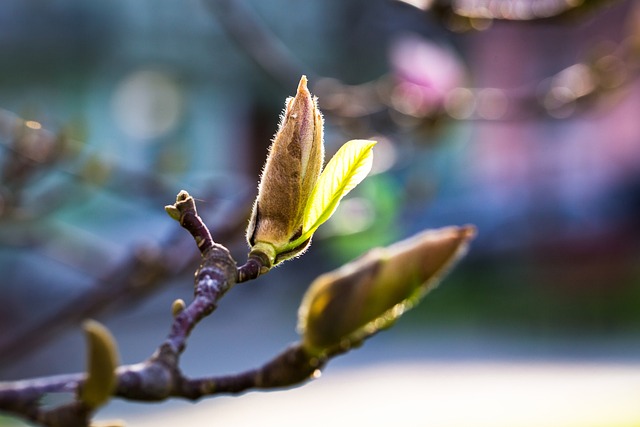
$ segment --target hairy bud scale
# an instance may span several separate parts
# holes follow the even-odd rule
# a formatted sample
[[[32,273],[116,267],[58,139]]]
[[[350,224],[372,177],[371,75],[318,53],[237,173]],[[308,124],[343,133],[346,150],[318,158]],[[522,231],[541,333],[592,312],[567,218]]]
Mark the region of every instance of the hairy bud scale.
[[[247,232],[247,239],[252,248],[252,252],[260,252],[266,255],[272,264],[297,255],[308,246],[308,241],[296,248],[283,250],[289,243],[299,237],[302,231],[304,209],[321,171],[324,157],[323,134],[323,120],[315,99],[308,90],[306,77],[302,76],[295,97],[287,99],[278,130],[273,140],[260,182],[258,196],[254,204],[250,222]]]

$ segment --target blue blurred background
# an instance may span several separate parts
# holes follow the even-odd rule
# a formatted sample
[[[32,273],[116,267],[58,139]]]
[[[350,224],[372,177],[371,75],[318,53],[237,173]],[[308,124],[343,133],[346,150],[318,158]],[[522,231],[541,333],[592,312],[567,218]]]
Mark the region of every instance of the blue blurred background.
[[[392,329],[329,366],[349,368],[381,361],[486,360],[573,360],[640,365],[640,7],[633,1],[589,2],[564,14],[554,0],[484,2],[497,7],[472,9],[473,1],[445,2],[373,0],[341,1],[113,0],[106,2],[3,0],[0,7],[0,380],[83,370],[84,358],[79,322],[88,316],[100,319],[112,329],[120,345],[123,363],[146,359],[168,330],[172,300],[189,299],[197,258],[195,244],[162,210],[182,188],[195,196],[216,240],[229,247],[240,263],[247,254],[243,234],[262,165],[286,97],[293,95],[300,75],[305,73],[325,115],[325,137],[328,156],[349,138],[377,139],[373,174],[344,201],[333,219],[319,231],[308,254],[226,295],[217,312],[199,326],[184,357],[185,371],[193,375],[238,371],[258,365],[295,339],[296,306],[312,279],[373,247],[391,243],[426,228],[472,223],[480,231],[467,257],[437,290]],[[119,411],[154,411],[131,404],[116,406]]]

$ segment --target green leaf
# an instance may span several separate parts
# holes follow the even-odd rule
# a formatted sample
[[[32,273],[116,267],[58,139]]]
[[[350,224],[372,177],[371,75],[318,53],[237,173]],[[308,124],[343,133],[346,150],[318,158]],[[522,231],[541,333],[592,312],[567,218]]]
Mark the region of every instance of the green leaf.
[[[343,145],[328,163],[319,177],[305,207],[302,235],[292,245],[309,239],[320,225],[330,218],[335,211],[341,199],[347,194],[365,178],[371,169],[373,156],[372,149],[376,142],[367,140],[351,140]]]

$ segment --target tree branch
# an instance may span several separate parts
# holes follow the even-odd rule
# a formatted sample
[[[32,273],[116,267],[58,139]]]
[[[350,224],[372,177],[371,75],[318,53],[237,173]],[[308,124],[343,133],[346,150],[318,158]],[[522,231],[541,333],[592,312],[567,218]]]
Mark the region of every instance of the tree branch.
[[[197,213],[194,198],[182,191],[174,204],[164,209],[192,235],[201,253],[201,261],[195,275],[194,298],[190,304],[174,303],[174,320],[166,339],[147,360],[137,364],[121,366],[114,370],[117,362],[99,365],[95,360],[104,360],[104,352],[117,354],[115,341],[109,337],[100,347],[90,347],[89,373],[43,378],[14,382],[0,383],[0,409],[48,427],[87,427],[96,409],[111,396],[134,401],[162,401],[173,397],[193,400],[220,394],[239,394],[251,389],[272,389],[299,385],[319,375],[320,371],[330,359],[360,346],[364,340],[389,326],[440,281],[443,275],[466,251],[469,240],[476,234],[473,226],[451,227],[421,233],[386,248],[378,248],[338,270],[319,277],[310,287],[303,301],[301,341],[292,345],[260,367],[232,375],[192,378],[185,377],[180,368],[180,356],[184,351],[190,334],[200,321],[215,310],[219,301],[238,281],[238,277],[248,280],[253,273],[260,272],[263,266],[259,257],[249,259],[245,265],[239,268],[227,249],[214,242],[208,229]],[[76,397],[68,403],[52,407],[43,407],[40,402],[47,393],[72,392]],[[376,305],[362,311],[362,301],[375,301]],[[101,395],[92,394],[87,390],[97,390]]]
[[[197,213],[194,199],[185,192],[180,192],[175,205],[166,208],[193,237],[201,253],[201,262],[195,276],[194,299],[189,305],[176,314],[167,337],[150,358],[141,363],[121,366],[116,370],[117,382],[114,396],[130,400],[145,401],[158,401],[173,397],[181,397],[194,400],[204,396],[226,393],[239,393],[251,388],[267,388],[282,387],[303,382],[312,376],[321,364],[318,359],[308,355],[300,345],[292,346],[261,368],[234,375],[196,379],[189,379],[183,376],[179,367],[179,357],[185,349],[189,334],[199,322],[214,311],[220,298],[237,283],[236,277],[242,276],[246,281],[251,273],[241,272],[225,247],[214,242],[207,227]],[[87,376],[80,373],[12,382],[0,383],[0,410],[9,412],[46,426],[87,426],[93,410],[79,400],[51,408],[41,407],[39,403],[41,398],[50,393],[70,392],[79,395]],[[252,259],[245,270],[260,271],[260,260]]]

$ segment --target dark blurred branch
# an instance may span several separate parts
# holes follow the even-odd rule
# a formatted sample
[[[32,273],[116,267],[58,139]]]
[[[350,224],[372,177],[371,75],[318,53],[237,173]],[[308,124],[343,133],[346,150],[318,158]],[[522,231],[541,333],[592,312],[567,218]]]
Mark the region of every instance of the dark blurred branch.
[[[103,155],[93,149],[86,143],[71,136],[69,130],[54,132],[35,120],[27,120],[7,110],[0,109],[0,147],[6,154],[0,158],[0,220],[12,220],[16,218],[42,219],[58,208],[66,205],[72,198],[77,204],[77,198],[89,195],[82,189],[99,189],[103,192],[109,192],[121,197],[145,195],[144,200],[149,200],[154,195],[162,195],[174,190],[168,181],[159,175],[132,170],[105,160]],[[48,190],[39,197],[37,205],[27,206],[23,203],[22,197],[28,186],[53,170],[64,173],[68,180]],[[69,188],[74,184],[73,191]]]
[[[315,77],[306,67],[299,63],[295,57],[286,46],[269,30],[255,13],[241,0],[204,0],[206,7],[217,16],[217,21],[223,29],[238,45],[243,52],[263,70],[266,74],[283,87],[287,87],[299,79],[301,75],[306,74],[311,80]]]
[[[374,127],[373,131],[383,133],[397,131],[399,127],[405,130],[416,131],[436,122],[451,121],[507,121],[552,118],[559,119],[568,118],[584,112],[588,112],[613,96],[619,94],[637,79],[640,72],[640,4],[633,4],[627,19],[625,38],[616,44],[610,42],[604,49],[599,45],[588,51],[584,59],[542,79],[514,88],[484,87],[465,87],[462,80],[457,87],[440,87],[416,82],[398,72],[389,73],[373,81],[357,85],[348,85],[336,79],[321,80],[313,89],[323,102],[324,113],[346,129],[366,123]],[[425,97],[424,93],[440,93],[440,96]],[[459,63],[460,74],[467,73],[462,68],[465,64]],[[428,81],[430,76],[420,76]]]
[[[0,217],[7,217],[20,210],[24,191],[29,181],[46,172],[56,165],[69,153],[73,151],[64,135],[57,135],[50,131],[42,128],[41,123],[34,121],[24,120],[9,111],[0,109],[0,141],[8,141],[4,144],[7,154],[1,158],[0,171],[0,191],[1,203],[3,208],[0,212]]]
[[[114,307],[135,302],[159,287],[169,278],[184,270],[195,255],[195,251],[185,246],[184,242],[174,241],[161,246],[171,249],[158,254],[153,251],[133,251],[124,263],[120,263],[111,271],[82,293],[51,314],[41,318],[25,329],[16,329],[13,334],[3,335],[0,341],[0,364],[6,365],[39,347],[55,339],[70,326],[78,324],[88,317],[94,317],[109,307]]]
[[[66,173],[72,180],[104,191],[110,188],[120,196],[144,194],[144,199],[137,196],[136,200],[147,200],[149,194],[159,193],[166,194],[166,184],[159,179],[101,163],[98,156],[89,155],[85,144],[62,133],[57,134],[43,127],[39,122],[26,120],[11,112],[0,109],[0,141],[7,154],[2,158],[0,188],[0,217],[15,244],[23,246],[45,247],[52,238],[52,225],[46,221],[56,206],[72,199],[75,204],[87,194],[64,186],[37,200],[43,203],[28,210],[21,202],[21,195],[30,181],[52,169]],[[198,254],[181,230],[177,230],[164,241],[152,246],[134,248],[124,262],[119,262],[106,273],[95,270],[100,275],[87,290],[69,301],[61,308],[25,328],[16,328],[0,337],[0,365],[5,365],[56,338],[61,332],[89,317],[93,317],[109,308],[129,306],[161,288],[167,280],[186,271]],[[222,239],[232,239],[239,227],[243,227],[250,203],[246,196],[236,194],[229,217],[215,229]],[[97,182],[84,173],[95,173],[97,169],[105,169],[119,181],[112,184]],[[79,240],[75,232],[69,235],[76,247],[86,244]],[[80,165],[72,166],[61,164],[66,160],[74,160]],[[93,248],[86,247],[90,253],[100,253]],[[83,271],[92,266],[79,266]],[[100,262],[103,266],[107,260],[100,258]],[[35,230],[31,228],[37,221],[38,226]]]
[[[637,23],[629,25],[630,36],[613,52],[596,52],[594,57],[569,67],[541,81],[536,81],[518,88],[478,88],[460,87],[453,89],[439,102],[422,111],[411,105],[412,97],[398,96],[398,88],[402,81],[401,77],[392,74],[383,76],[376,80],[358,85],[348,85],[338,80],[314,78],[317,83],[312,90],[323,100],[323,109],[326,116],[335,118],[337,122],[348,134],[353,127],[361,134],[362,120],[371,118],[369,132],[388,132],[402,122],[418,129],[443,120],[505,121],[534,119],[540,117],[565,118],[590,109],[600,101],[633,81],[638,74],[639,50],[633,40],[638,38]],[[310,72],[305,69],[303,73],[294,56],[279,39],[274,36],[250,8],[241,1],[219,0],[205,0],[206,6],[218,16],[218,21],[225,31],[256,64],[277,82],[283,84]],[[569,18],[581,18],[587,13],[603,9],[618,0],[586,0],[582,2],[569,2],[562,0],[516,0],[496,2],[491,0],[453,0],[430,1],[408,0],[406,2],[435,14],[445,25],[448,17],[454,15],[459,19],[547,20],[552,19],[559,21]]]
[[[68,302],[61,308],[49,315],[42,318],[25,329],[16,329],[12,335],[3,335],[0,340],[0,365],[5,365],[18,358],[55,339],[68,328],[78,324],[88,317],[94,317],[109,309],[121,309],[142,300],[150,294],[159,290],[170,279],[188,271],[198,254],[192,243],[179,229],[152,248],[134,248],[125,262],[114,266],[111,271],[99,278],[84,292]],[[237,234],[238,228],[244,227],[246,214],[250,201],[238,195],[235,203],[228,216],[228,220],[215,229],[216,235],[225,240],[230,240]]]

